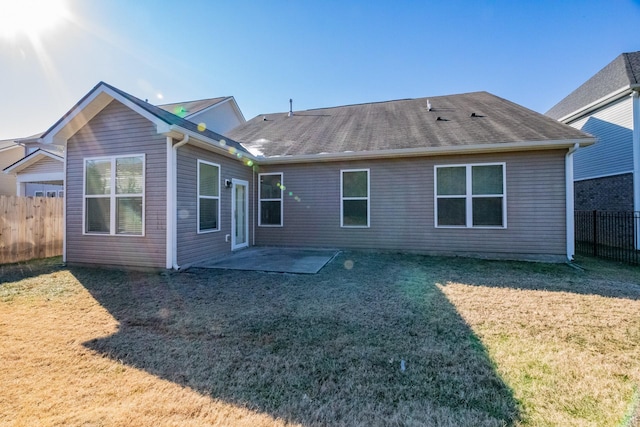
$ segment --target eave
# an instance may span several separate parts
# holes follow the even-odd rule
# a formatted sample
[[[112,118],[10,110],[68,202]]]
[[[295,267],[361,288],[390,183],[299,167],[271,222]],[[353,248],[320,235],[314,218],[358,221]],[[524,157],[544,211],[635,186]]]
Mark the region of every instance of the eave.
[[[393,158],[401,158],[423,156],[437,156],[490,153],[567,149],[574,147],[577,142],[581,148],[596,143],[596,138],[584,138],[580,139],[511,142],[441,147],[427,147],[356,152],[330,153],[323,153],[303,155],[263,157],[257,157],[256,160],[259,164],[268,165],[295,163],[346,161]]]

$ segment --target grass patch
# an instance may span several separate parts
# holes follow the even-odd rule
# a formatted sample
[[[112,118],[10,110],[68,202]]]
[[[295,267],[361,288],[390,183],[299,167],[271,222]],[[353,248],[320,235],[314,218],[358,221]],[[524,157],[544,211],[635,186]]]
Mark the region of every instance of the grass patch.
[[[579,260],[585,271],[557,265],[353,252],[343,253],[315,275],[290,275],[235,271],[201,270],[164,274],[61,267],[59,261],[0,267],[0,358],[8,363],[0,364],[0,423],[51,425],[469,425],[501,426],[578,425],[616,426],[637,423],[638,385],[640,381],[640,271],[634,268],[590,259]]]

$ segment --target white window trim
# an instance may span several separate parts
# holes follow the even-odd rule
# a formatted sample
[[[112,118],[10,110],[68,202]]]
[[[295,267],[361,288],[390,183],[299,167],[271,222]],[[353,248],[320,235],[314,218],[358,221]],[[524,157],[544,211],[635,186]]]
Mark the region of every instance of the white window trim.
[[[199,159],[197,161],[197,224],[196,226],[197,230],[197,234],[205,234],[210,233],[219,232],[221,228],[220,224],[221,220],[221,186],[220,184],[222,172],[220,164],[219,164]],[[200,196],[200,164],[205,164],[219,168],[218,169],[218,196]],[[218,199],[217,225],[217,229],[200,230],[200,201],[202,198],[207,199]]]
[[[446,228],[465,229],[469,228],[478,229],[507,229],[507,213],[506,162],[491,162],[487,163],[472,163],[458,164],[434,165],[434,228]],[[498,166],[502,166],[503,178],[503,185],[502,194],[494,194],[472,195],[472,167],[477,166]],[[502,197],[502,226],[473,226],[473,211],[472,202],[474,198],[487,198],[490,197]],[[466,195],[450,195],[438,196],[437,189],[437,171],[441,168],[450,168],[454,167],[466,167]],[[451,198],[459,199],[465,197],[466,217],[466,225],[462,226],[450,225],[438,225],[438,199]]]
[[[146,222],[146,154],[126,154],[123,155],[92,157],[83,158],[83,188],[82,221],[83,235],[102,236],[114,236],[126,238],[135,238],[144,237],[146,232],[145,228]],[[116,194],[116,160],[122,158],[129,158],[132,157],[142,157],[142,227],[141,234],[128,234],[116,233],[117,224],[116,223],[116,197],[130,197],[132,196],[139,197],[139,194]],[[109,160],[111,163],[111,194],[108,196],[110,200],[110,228],[109,233],[87,232],[86,213],[87,196],[86,193],[86,167],[87,161],[92,161],[94,160]]]
[[[370,228],[370,217],[371,213],[370,204],[370,170],[368,167],[363,169],[340,169],[340,224],[341,228]],[[343,194],[343,181],[344,173],[355,172],[362,172],[367,171],[367,197],[345,197]],[[344,200],[367,200],[367,225],[344,225]]]
[[[259,173],[258,176],[258,226],[263,227],[283,227],[284,219],[284,192],[282,187],[284,186],[284,176],[283,172],[272,172],[268,173]],[[280,224],[262,224],[261,219],[261,207],[263,201],[280,201]],[[267,176],[269,175],[280,175],[280,198],[262,198],[261,191],[261,180],[262,176]]]

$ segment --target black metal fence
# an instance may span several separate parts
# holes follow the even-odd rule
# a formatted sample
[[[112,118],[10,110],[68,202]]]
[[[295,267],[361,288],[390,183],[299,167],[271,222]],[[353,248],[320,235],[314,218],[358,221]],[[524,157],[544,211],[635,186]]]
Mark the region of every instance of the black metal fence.
[[[575,249],[577,254],[589,255],[633,264],[640,264],[640,252],[638,248],[638,230],[640,230],[640,212],[626,211],[622,212],[614,211],[575,211]]]

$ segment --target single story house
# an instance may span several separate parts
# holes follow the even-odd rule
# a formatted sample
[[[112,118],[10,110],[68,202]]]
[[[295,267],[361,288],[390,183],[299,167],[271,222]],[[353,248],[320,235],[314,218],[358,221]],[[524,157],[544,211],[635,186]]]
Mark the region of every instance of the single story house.
[[[498,258],[562,261],[573,256],[573,152],[594,142],[590,135],[496,96],[482,92],[261,115],[222,135],[150,104],[101,81],[41,137],[39,143],[65,146],[65,229],[64,258],[67,263],[170,269],[182,268],[250,246],[287,246],[376,249]]]
[[[598,143],[577,152],[574,158],[575,210],[640,211],[640,52],[628,52],[620,55],[555,105],[545,114],[561,122],[594,135],[598,139]]]

